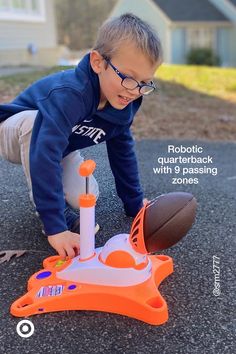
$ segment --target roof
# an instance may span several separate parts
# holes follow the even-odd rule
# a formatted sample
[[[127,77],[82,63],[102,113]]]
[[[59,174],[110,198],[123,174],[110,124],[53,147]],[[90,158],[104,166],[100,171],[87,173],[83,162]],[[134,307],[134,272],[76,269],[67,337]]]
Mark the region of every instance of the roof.
[[[228,18],[225,17],[223,13],[218,10],[214,5],[207,0],[153,0],[172,21],[185,21],[187,22],[192,21],[204,21],[202,22],[209,21],[221,21],[230,22]],[[236,0],[229,0],[232,2],[236,3]]]

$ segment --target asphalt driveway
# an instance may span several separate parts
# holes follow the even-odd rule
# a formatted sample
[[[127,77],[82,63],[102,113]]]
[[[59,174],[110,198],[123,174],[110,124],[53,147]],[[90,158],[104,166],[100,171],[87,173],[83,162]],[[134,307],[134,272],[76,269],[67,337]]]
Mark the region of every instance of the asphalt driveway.
[[[232,274],[235,269],[236,184],[236,144],[232,143],[185,141],[146,141],[137,142],[137,153],[142,181],[146,198],[152,198],[159,194],[180,190],[188,191],[194,194],[198,201],[197,220],[188,236],[176,245],[162,253],[173,257],[175,269],[173,274],[164,280],[159,289],[167,302],[169,311],[169,320],[163,326],[153,326],[125,316],[92,311],[69,311],[45,314],[29,317],[35,327],[35,333],[29,338],[21,338],[16,332],[16,325],[21,319],[10,316],[9,309],[11,303],[25,292],[28,278],[41,268],[43,259],[54,253],[41,233],[41,226],[29,201],[26,184],[21,166],[0,160],[0,250],[21,249],[33,250],[23,256],[0,265],[0,302],[1,312],[0,351],[5,354],[24,353],[136,353],[169,353],[198,353],[230,354],[235,352],[235,316],[232,309],[235,304],[235,279]],[[100,186],[100,196],[96,210],[96,216],[101,228],[96,240],[96,246],[102,246],[106,240],[117,233],[128,232],[132,219],[124,216],[121,204],[116,195],[113,178],[106,157],[105,144],[86,150],[86,157],[93,158],[97,161],[96,177]],[[190,177],[198,178],[198,184],[172,184],[173,173],[154,174],[153,167],[160,167],[157,157],[168,157],[167,147],[171,144],[177,146],[183,145],[189,147],[196,145],[203,147],[203,153],[196,156],[208,155],[212,157],[213,165],[207,164],[206,167],[217,167],[217,175],[213,176],[210,172],[183,176],[189,180]],[[213,270],[213,259],[218,259],[220,271],[218,282],[219,296],[213,293],[216,286]],[[181,172],[178,176],[180,183],[182,177]]]

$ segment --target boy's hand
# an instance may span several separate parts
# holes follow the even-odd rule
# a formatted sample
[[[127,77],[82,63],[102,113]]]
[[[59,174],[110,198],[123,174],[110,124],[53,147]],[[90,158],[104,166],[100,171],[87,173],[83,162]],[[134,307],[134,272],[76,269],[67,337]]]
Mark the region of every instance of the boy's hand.
[[[70,231],[65,231],[60,233],[53,235],[48,236],[48,241],[52,247],[56,250],[64,261],[67,255],[70,259],[78,255],[80,250],[80,235],[76,233],[74,233]]]

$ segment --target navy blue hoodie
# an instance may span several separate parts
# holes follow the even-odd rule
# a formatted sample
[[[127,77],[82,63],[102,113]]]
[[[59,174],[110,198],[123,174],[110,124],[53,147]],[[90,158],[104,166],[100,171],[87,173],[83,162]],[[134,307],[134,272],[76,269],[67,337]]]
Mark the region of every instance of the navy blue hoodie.
[[[33,129],[30,147],[30,168],[33,196],[36,208],[44,225],[46,235],[50,235],[65,231],[67,227],[64,215],[65,202],[63,190],[61,161],[66,155],[75,150],[85,148],[106,141],[107,150],[110,164],[115,180],[118,195],[123,202],[126,214],[134,217],[142,206],[143,195],[139,180],[137,161],[134,150],[134,142],[130,130],[133,119],[142,102],[142,97],[130,103],[122,110],[115,109],[109,103],[101,110],[97,109],[100,99],[100,88],[98,76],[91,67],[88,53],[81,61],[75,69],[71,69],[50,75],[34,83],[13,100],[10,104],[0,105],[0,122],[17,113],[26,110],[38,110]]]

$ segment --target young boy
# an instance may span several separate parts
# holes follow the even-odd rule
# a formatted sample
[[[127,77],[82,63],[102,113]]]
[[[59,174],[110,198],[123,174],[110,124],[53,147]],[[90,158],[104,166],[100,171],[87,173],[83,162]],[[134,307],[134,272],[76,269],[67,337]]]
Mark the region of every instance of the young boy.
[[[83,58],[76,68],[50,75],[36,82],[25,90],[10,103],[0,105],[0,156],[14,163],[22,163],[31,196],[44,227],[44,231],[51,245],[61,257],[74,257],[79,251],[79,226],[78,215],[71,208],[77,208],[78,194],[84,193],[84,184],[77,172],[78,166],[83,160],[79,151],[84,148],[106,141],[108,157],[115,180],[117,192],[123,203],[127,216],[135,216],[143,204],[143,194],[140,184],[133,140],[130,130],[134,117],[142,102],[142,96],[151,93],[155,88],[152,78],[161,61],[161,45],[158,37],[149,25],[133,14],[125,14],[107,21],[100,28],[94,49]],[[99,192],[97,183],[94,176],[91,181],[91,192],[98,196]]]

